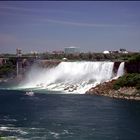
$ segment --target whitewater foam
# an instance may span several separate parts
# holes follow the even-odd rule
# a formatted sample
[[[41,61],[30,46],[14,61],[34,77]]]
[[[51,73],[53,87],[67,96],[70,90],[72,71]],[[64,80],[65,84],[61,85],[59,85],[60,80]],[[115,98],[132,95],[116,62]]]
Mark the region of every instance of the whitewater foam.
[[[33,67],[29,73],[27,74],[26,78],[21,84],[22,86],[20,87],[25,88],[32,88],[45,89],[50,90],[63,91],[67,93],[83,93],[92,87],[96,86],[96,85],[109,80],[113,78],[114,76],[113,70],[114,64],[114,62],[61,62],[61,63],[56,66],[57,67],[45,69],[47,68],[45,68]]]

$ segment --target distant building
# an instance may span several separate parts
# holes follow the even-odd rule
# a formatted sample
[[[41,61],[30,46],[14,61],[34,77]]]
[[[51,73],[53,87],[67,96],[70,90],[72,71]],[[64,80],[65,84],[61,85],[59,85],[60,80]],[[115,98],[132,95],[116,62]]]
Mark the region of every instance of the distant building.
[[[127,49],[120,49],[120,53],[127,54],[129,52],[125,50]]]
[[[22,55],[21,49],[17,48],[16,51],[16,53],[17,57],[21,57]]]
[[[113,54],[118,54],[120,52],[116,50],[115,50],[110,52]]]
[[[63,61],[67,61],[69,59],[65,58],[62,58]]]
[[[103,54],[110,54],[110,51],[105,50],[104,52],[103,50]]]
[[[72,46],[70,47],[66,47],[64,50],[65,54],[74,54],[79,53],[79,49],[76,47]]]

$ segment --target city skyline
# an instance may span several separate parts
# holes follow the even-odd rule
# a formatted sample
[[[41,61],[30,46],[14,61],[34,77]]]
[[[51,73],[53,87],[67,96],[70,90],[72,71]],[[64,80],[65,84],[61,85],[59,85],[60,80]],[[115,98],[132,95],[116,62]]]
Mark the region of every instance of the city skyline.
[[[57,50],[62,50],[66,47],[74,46],[85,52],[101,52],[105,50],[119,50],[120,48],[124,48],[129,51],[139,51],[140,37],[140,2],[138,1],[86,1],[40,1],[42,2],[36,1],[5,1],[7,2],[1,1],[0,4],[0,53],[15,53],[16,48],[20,48],[25,52],[36,51],[41,52]]]

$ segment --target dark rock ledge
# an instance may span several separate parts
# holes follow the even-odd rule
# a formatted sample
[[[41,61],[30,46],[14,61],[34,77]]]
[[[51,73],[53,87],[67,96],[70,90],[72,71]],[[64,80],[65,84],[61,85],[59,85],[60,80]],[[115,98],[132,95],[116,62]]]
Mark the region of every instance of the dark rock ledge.
[[[134,87],[123,87],[117,90],[113,89],[113,86],[116,80],[112,80],[112,81],[102,83],[102,84],[97,85],[97,86],[90,89],[85,93],[88,94],[99,95],[106,96],[114,98],[126,99],[131,100],[140,100],[140,91],[139,91]]]

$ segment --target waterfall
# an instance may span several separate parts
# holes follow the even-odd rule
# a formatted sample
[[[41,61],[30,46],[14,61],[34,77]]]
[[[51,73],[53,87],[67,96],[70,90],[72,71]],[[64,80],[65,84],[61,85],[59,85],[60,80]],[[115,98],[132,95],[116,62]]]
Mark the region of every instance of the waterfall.
[[[121,62],[118,69],[117,74],[117,78],[123,75],[124,73],[124,64],[126,63],[122,62]]]
[[[96,85],[109,80],[113,78],[113,72],[114,62],[61,62],[61,63],[56,66],[56,67],[48,69],[45,68],[33,67],[29,73],[27,74],[26,78],[21,84],[22,86],[20,87],[25,88],[35,88],[51,90],[64,91],[68,93],[71,92],[79,93],[83,93],[92,87],[96,86]]]

